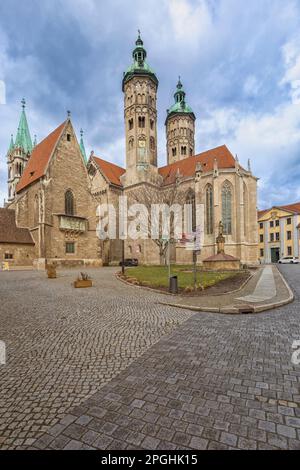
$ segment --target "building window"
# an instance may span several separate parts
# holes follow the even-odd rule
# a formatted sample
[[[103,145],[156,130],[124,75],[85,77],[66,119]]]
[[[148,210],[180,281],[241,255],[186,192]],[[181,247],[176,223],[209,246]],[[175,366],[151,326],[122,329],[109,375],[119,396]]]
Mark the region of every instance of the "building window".
[[[194,149],[190,148],[190,153],[189,153],[191,157],[193,154],[193,150]]]
[[[71,140],[71,134],[68,133],[67,136],[67,141],[70,142]]]
[[[195,198],[195,194],[191,189],[188,193],[186,200],[186,203],[188,211],[187,221],[188,221],[187,225],[188,231],[195,231],[196,229],[196,211]]]
[[[287,240],[291,240],[292,239],[292,235],[291,231],[287,231]]]
[[[132,130],[133,128],[133,118],[131,118],[130,120],[129,118],[128,124],[129,130]]]
[[[274,240],[274,233],[271,233],[270,236],[270,241],[273,242]]]
[[[260,229],[263,229],[263,223],[262,221],[259,225]]]
[[[74,198],[73,194],[71,190],[67,190],[65,194],[65,214],[70,216],[74,215]]]
[[[145,128],[145,117],[140,117],[139,116],[138,121],[139,128]]]
[[[208,185],[206,191],[206,233],[208,234],[212,234],[213,232],[213,189],[211,185]]]
[[[13,258],[13,254],[9,253],[5,253],[4,255],[4,259],[7,260],[12,260]]]
[[[67,242],[66,245],[66,254],[74,254],[75,252],[75,243],[73,242]]]
[[[176,156],[176,152],[177,154],[176,149],[177,148],[172,148],[172,155],[173,157]]]
[[[186,155],[187,150],[186,146],[181,146],[181,155]]]
[[[150,127],[152,131],[154,128],[154,122],[151,118],[150,123]]]
[[[279,227],[278,226],[280,225],[280,221],[278,220],[275,221],[275,226]]]
[[[273,228],[274,226],[274,221],[270,221],[270,227]]]
[[[291,223],[291,218],[287,218],[287,225],[290,225]]]
[[[154,137],[150,137],[150,148],[153,152],[155,149],[155,141]]]
[[[278,232],[276,232],[276,241],[279,241],[280,239],[280,233]]]
[[[287,249],[287,254],[288,256],[292,256],[292,248],[290,245]]]
[[[132,137],[129,141],[129,149],[132,149],[134,146],[134,138]]]
[[[232,233],[232,192],[230,183],[226,181],[223,186],[222,191],[222,219],[224,230],[224,234],[228,234],[227,235]]]
[[[260,257],[264,257],[264,249],[260,249]]]
[[[263,243],[264,239],[264,237],[261,233],[260,238],[260,243]]]

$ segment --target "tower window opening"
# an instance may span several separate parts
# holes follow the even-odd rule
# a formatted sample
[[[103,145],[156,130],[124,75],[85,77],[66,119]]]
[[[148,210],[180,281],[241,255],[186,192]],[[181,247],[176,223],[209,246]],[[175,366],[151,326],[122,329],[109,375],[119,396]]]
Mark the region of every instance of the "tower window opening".
[[[176,151],[176,147],[174,148],[172,148],[172,156],[175,157],[177,152]]]
[[[71,134],[68,133],[67,136],[67,141],[70,142],[71,140]]]
[[[145,128],[145,117],[140,117],[138,118],[139,128]]]
[[[151,118],[150,123],[150,127],[152,131],[154,128],[154,122]]]
[[[133,118],[131,118],[130,120],[129,118],[128,124],[129,130],[132,130],[134,126],[133,125]]]
[[[181,155],[186,155],[187,150],[186,146],[181,146]]]

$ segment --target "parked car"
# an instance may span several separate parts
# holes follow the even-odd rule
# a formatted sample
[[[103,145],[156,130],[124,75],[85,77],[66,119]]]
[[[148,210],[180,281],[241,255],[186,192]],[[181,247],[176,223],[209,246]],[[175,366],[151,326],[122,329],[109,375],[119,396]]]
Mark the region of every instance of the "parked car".
[[[300,258],[291,256],[287,256],[279,259],[278,263],[283,264],[297,264],[299,263],[299,259]]]
[[[124,266],[138,266],[138,259],[134,258],[130,259],[131,258],[128,258],[124,260]],[[119,266],[122,266],[123,262],[121,261],[120,260]]]

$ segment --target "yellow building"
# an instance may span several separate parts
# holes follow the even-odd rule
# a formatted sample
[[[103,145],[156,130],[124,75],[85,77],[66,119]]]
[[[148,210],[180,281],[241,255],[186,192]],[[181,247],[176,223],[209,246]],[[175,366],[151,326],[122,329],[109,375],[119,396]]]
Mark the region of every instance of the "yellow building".
[[[264,210],[258,212],[258,250],[259,248],[258,257],[261,263],[276,263],[281,257],[288,256],[299,257],[300,251],[300,202],[283,206],[273,206],[272,208]]]

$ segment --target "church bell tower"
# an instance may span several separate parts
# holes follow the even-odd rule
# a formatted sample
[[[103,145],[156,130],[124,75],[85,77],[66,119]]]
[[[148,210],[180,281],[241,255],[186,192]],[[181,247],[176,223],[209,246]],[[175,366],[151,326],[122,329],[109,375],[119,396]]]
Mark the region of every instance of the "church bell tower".
[[[122,84],[122,88],[124,95],[124,111],[125,127],[126,149],[126,173],[123,178],[123,184],[126,186],[144,181],[154,181],[158,179],[157,164],[157,112],[156,107],[158,80],[155,74],[146,61],[147,53],[145,49],[139,32],[132,55],[133,57],[133,63],[124,74]]]
[[[185,100],[185,92],[179,76],[179,78],[174,96],[175,102],[170,109],[167,110],[167,116],[165,124],[166,126],[167,150],[168,165],[179,160],[186,158],[195,154],[195,120],[196,118],[192,110]]]
[[[24,98],[21,102],[22,108],[19,124],[15,141],[14,143],[12,134],[10,144],[7,154],[8,174],[8,203],[12,202],[15,197],[16,187],[23,173],[25,167],[30,157],[33,147],[26,116],[25,109],[26,103]]]

